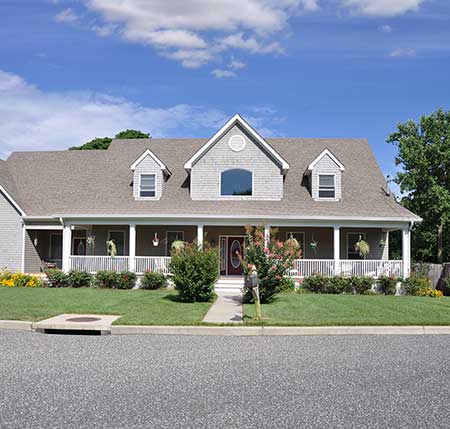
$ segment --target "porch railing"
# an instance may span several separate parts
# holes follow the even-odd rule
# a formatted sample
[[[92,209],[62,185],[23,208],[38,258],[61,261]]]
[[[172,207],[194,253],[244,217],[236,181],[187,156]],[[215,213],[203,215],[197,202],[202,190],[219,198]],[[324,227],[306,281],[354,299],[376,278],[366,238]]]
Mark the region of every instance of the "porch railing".
[[[403,261],[397,260],[340,260],[340,273],[344,276],[367,276],[377,278],[381,276],[392,276],[399,277],[403,276]]]
[[[70,264],[69,269],[74,270],[79,270],[94,273],[104,270],[119,272],[129,270],[131,266],[131,258],[128,256],[117,256],[113,257],[109,256],[70,256],[69,260]],[[146,271],[151,271],[160,272],[164,274],[170,274],[168,267],[171,257],[155,257],[137,256],[135,259],[135,273],[142,274]]]
[[[403,261],[397,260],[339,260],[338,265],[340,274],[344,276],[368,276],[376,278],[384,275],[401,277],[403,274]],[[106,256],[70,256],[69,261],[69,269],[73,269],[95,273],[101,270],[122,271],[129,270],[132,265],[130,256],[118,256],[114,257]],[[299,277],[303,278],[318,274],[329,276],[335,275],[335,261],[332,259],[296,259],[289,274],[293,277]],[[134,261],[135,273],[142,274],[147,271],[159,272],[165,274],[170,274],[169,267],[171,257],[161,257],[137,256]]]
[[[171,258],[169,257],[155,257],[137,256],[135,259],[136,272],[139,274],[143,274],[144,272],[149,271],[159,272],[163,274],[170,274],[169,268],[168,266],[170,262]]]
[[[129,256],[117,256],[113,257],[109,256],[70,256],[69,261],[70,266],[68,267],[72,270],[79,270],[88,272],[93,273],[104,270],[120,272],[121,271],[127,271],[129,268]]]
[[[334,260],[330,259],[298,259],[294,261],[294,264],[289,274],[294,277],[308,277],[316,274],[320,274],[326,276],[330,276],[334,275]]]

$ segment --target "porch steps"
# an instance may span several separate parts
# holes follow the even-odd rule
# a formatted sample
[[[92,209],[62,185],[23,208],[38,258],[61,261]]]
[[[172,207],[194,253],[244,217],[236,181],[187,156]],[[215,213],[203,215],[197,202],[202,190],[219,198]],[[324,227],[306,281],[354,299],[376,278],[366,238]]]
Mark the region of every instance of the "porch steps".
[[[244,285],[244,280],[243,276],[220,276],[215,285],[215,291],[220,292],[224,291],[225,292],[240,292]]]

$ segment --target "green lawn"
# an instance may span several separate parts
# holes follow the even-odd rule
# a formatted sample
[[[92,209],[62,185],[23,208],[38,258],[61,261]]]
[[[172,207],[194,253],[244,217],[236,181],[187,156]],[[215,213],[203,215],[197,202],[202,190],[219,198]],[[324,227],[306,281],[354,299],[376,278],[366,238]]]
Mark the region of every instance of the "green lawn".
[[[264,319],[260,322],[253,320],[255,313],[253,304],[248,304],[244,306],[246,324],[289,326],[328,326],[337,325],[346,326],[369,325],[450,325],[450,297],[436,298],[405,296],[398,297],[392,296],[327,295],[315,294],[308,294],[286,293],[278,296],[273,303],[262,305],[262,314]]]
[[[26,320],[35,321],[45,319],[63,313],[85,313],[123,315],[115,324],[142,325],[190,325],[199,324],[212,303],[181,303],[176,300],[177,295],[175,291],[161,290],[152,291],[138,290],[112,290],[87,288],[77,289],[66,288],[62,289],[53,289],[39,288],[33,289],[0,287],[0,320]]]

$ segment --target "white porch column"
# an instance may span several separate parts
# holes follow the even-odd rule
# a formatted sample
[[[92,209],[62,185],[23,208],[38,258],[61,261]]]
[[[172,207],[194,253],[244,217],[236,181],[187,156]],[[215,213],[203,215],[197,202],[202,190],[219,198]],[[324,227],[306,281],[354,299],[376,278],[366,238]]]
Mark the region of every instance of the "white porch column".
[[[403,277],[405,278],[409,277],[411,268],[411,233],[408,226],[402,230],[402,248],[403,270]]]
[[[204,236],[204,225],[202,224],[198,224],[197,227],[197,243],[200,248],[203,246]]]
[[[136,225],[134,224],[130,224],[129,227],[129,269],[132,273],[136,271],[136,261],[135,256],[136,258]]]
[[[270,241],[270,231],[271,225],[267,224],[265,224],[264,231],[265,246],[267,247],[269,245]]]
[[[339,276],[340,272],[340,226],[336,225],[333,228],[333,241],[334,263],[334,274]]]
[[[64,272],[68,272],[70,269],[70,264],[71,244],[71,239],[72,235],[71,230],[71,225],[69,224],[65,224],[63,228],[62,257],[62,268]]]

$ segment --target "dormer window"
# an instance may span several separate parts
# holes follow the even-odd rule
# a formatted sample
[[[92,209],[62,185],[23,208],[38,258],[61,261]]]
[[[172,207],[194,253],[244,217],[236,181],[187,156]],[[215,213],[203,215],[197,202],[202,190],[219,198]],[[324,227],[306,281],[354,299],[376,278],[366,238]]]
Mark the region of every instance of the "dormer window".
[[[139,194],[140,198],[154,198],[156,195],[156,175],[154,174],[141,174],[140,177],[140,192]]]
[[[318,197],[322,199],[335,199],[336,192],[335,189],[335,175],[329,175],[319,174],[319,184]]]
[[[231,169],[233,170],[228,170],[221,173],[221,196],[252,196],[253,192],[253,176],[251,171],[240,169]]]

